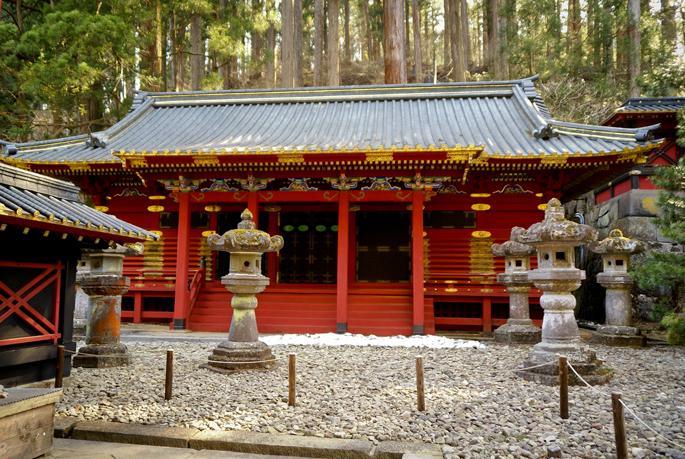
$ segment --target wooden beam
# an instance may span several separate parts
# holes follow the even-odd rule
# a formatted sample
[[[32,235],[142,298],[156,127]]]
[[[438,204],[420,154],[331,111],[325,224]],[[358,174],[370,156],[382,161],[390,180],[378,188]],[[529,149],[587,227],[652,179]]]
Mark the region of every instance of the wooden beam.
[[[190,245],[190,193],[182,192],[179,195],[179,212],[178,237],[176,257],[177,263],[176,267],[175,300],[172,329],[178,330],[182,330],[186,329],[187,312],[188,304],[188,269]]]
[[[422,191],[413,191],[412,202],[412,258],[411,256],[412,270],[413,302],[413,335],[425,335],[424,291],[424,278],[423,265],[424,261],[423,250],[423,206],[424,196]]]
[[[336,315],[337,319],[336,328],[336,333],[347,333],[348,287],[348,264],[349,242],[349,191],[343,191],[340,195],[338,210],[338,232],[337,265],[337,304]]]

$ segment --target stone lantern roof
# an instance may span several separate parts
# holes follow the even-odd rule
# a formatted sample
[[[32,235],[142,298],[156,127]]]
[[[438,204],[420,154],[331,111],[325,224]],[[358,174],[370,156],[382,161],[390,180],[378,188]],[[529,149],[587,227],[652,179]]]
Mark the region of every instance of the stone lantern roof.
[[[545,211],[545,217],[542,222],[533,224],[528,230],[518,227],[512,228],[511,237],[513,241],[534,246],[552,245],[561,244],[582,245],[589,242],[596,241],[598,237],[598,231],[590,226],[573,222],[565,219],[565,213],[560,201],[554,197],[549,202]]]
[[[615,229],[610,232],[608,237],[601,241],[595,242],[591,242],[589,245],[590,250],[599,254],[630,254],[642,252],[644,249],[644,243],[640,241],[634,240],[624,237],[621,231],[617,229]]]
[[[256,253],[273,252],[280,250],[283,246],[285,240],[279,235],[271,237],[268,233],[256,229],[253,221],[252,223],[253,214],[247,209],[242,212],[241,217],[242,221],[238,225],[238,229],[230,230],[222,235],[214,234],[210,235],[207,239],[208,244],[211,249],[232,252],[252,252]]]
[[[492,254],[496,256],[503,257],[524,257],[533,255],[535,251],[534,247],[510,240],[500,244],[493,244],[490,249]]]

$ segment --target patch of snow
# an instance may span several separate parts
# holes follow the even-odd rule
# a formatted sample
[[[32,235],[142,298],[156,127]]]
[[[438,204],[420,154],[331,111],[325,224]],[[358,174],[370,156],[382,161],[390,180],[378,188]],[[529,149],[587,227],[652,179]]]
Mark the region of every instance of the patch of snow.
[[[458,340],[432,335],[407,337],[403,336],[379,337],[372,335],[326,333],[328,334],[293,334],[260,336],[260,340],[270,346],[279,345],[314,345],[341,346],[345,345],[358,346],[415,347],[421,347],[438,349],[449,348],[469,348],[486,349],[485,345],[478,341],[466,340]]]

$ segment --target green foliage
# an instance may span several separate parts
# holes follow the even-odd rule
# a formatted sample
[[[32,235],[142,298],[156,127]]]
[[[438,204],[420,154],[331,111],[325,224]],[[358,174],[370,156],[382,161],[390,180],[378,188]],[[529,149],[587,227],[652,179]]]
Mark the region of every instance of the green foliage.
[[[667,340],[669,344],[676,345],[685,345],[685,317],[681,314],[675,314],[674,312],[670,312],[661,320],[661,325],[668,330],[667,333]]]
[[[685,291],[685,251],[672,251],[666,252],[652,251],[643,263],[632,268],[631,275],[637,282],[639,287],[644,289],[665,288],[670,289],[670,297],[664,298],[657,304],[653,313],[654,317],[663,316],[661,323],[668,331],[668,342],[674,344],[685,344],[685,320],[674,313],[680,308],[679,303]],[[685,244],[685,175],[685,156],[677,166],[665,166],[657,167],[652,180],[660,190],[657,205],[660,211],[659,217],[655,218],[655,223],[659,228],[663,235],[677,244]],[[679,112],[679,120],[683,121],[683,114]],[[679,130],[682,135],[682,123]],[[679,142],[684,141],[681,136]]]

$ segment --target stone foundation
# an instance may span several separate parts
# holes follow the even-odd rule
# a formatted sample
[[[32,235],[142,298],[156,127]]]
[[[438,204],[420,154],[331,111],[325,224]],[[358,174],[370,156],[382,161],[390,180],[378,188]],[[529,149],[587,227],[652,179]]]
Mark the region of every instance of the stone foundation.
[[[524,368],[536,367],[529,370],[518,371],[517,375],[527,380],[551,386],[559,385],[559,356],[566,356],[568,362],[589,385],[600,385],[608,383],[613,377],[614,371],[602,367],[603,362],[597,359],[595,353],[587,345],[579,344],[561,344],[539,343],[534,348],[529,357],[523,364]],[[569,385],[585,385],[569,367]],[[546,363],[549,365],[538,366]]]
[[[127,348],[124,344],[118,343],[113,344],[97,345],[88,345],[80,348],[78,353],[73,357],[72,364],[74,367],[93,368],[105,368],[129,365],[131,361],[131,356],[127,354]]]
[[[591,343],[612,346],[645,347],[646,345],[646,339],[637,328],[633,327],[623,326],[603,325],[598,327],[596,331],[592,333]]]
[[[509,319],[507,323],[496,329],[494,333],[494,341],[505,344],[536,344],[540,342],[541,338],[541,329],[533,325],[531,320],[521,320]],[[529,322],[527,323],[518,323],[516,322]]]
[[[276,366],[275,358],[266,344],[260,341],[244,342],[224,341],[215,348],[208,358],[209,362],[199,367],[226,374],[230,374],[237,371],[252,370],[263,370],[270,369]]]

